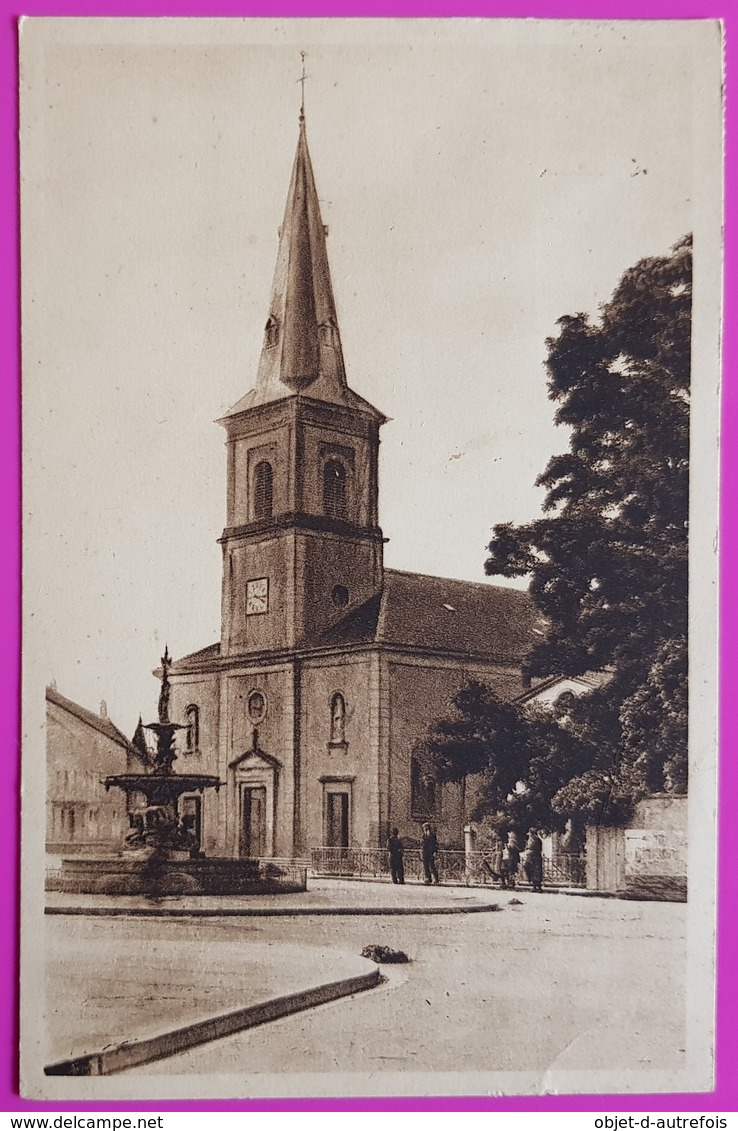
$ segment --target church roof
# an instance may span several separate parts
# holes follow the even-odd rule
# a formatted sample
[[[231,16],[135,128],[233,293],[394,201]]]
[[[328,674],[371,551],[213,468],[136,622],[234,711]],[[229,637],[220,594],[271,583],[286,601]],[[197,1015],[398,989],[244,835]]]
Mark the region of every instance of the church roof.
[[[385,570],[383,591],[349,615],[324,637],[323,643],[377,643],[426,649],[436,652],[493,657],[498,660],[521,660],[530,649],[532,632],[540,617],[527,592],[506,587],[393,570]]]
[[[108,718],[98,715],[62,695],[52,687],[46,686],[46,700],[67,712],[127,750],[132,746],[127,738]]]
[[[326,247],[327,230],[323,224],[307,141],[304,116],[301,112],[298,139],[282,226],[279,231],[279,245],[264,339],[255,387],[230,409],[224,420],[256,406],[302,394],[314,399],[365,411],[382,420],[382,415],[367,402],[348,388]]]
[[[197,662],[203,660],[215,659],[219,657],[221,647],[219,642],[218,642],[198,650],[172,662],[170,670],[176,670],[177,666],[185,662]]]
[[[501,662],[520,662],[530,650],[532,635],[541,618],[526,591],[493,585],[385,569],[383,591],[350,613],[315,643],[320,647],[382,644],[391,647],[421,649],[449,655],[482,657]],[[174,661],[172,670],[219,658],[221,646],[217,643]]]

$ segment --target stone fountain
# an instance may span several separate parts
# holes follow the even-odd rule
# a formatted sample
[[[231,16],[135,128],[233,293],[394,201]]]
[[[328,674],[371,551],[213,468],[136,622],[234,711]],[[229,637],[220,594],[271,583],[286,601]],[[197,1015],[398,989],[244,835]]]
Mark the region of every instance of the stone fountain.
[[[126,836],[125,845],[130,857],[161,863],[201,857],[193,829],[178,816],[178,799],[185,793],[200,793],[209,788],[220,789],[221,782],[217,776],[197,773],[174,773],[174,763],[177,758],[174,748],[175,732],[186,727],[170,720],[169,710],[171,658],[166,647],[161,662],[162,677],[158,708],[158,721],[145,726],[156,735],[156,750],[149,772],[128,773],[106,777],[105,789],[118,788],[123,790],[129,800],[128,808],[131,813],[131,829]],[[131,812],[130,797],[137,795],[145,797],[145,805]]]
[[[105,789],[118,788],[126,793],[130,824],[120,852],[104,856],[76,856],[63,859],[59,875],[48,886],[53,890],[86,894],[167,896],[180,895],[227,895],[260,894],[306,890],[306,868],[286,862],[239,858],[207,858],[202,852],[195,832],[187,818],[178,815],[178,801],[182,794],[202,793],[207,789],[219,790],[222,783],[217,775],[175,772],[175,733],[186,727],[170,720],[169,713],[171,658],[166,647],[160,664],[162,672],[157,721],[146,726],[156,737],[156,751],[147,770],[112,775],[104,779]],[[146,803],[134,807],[131,800],[143,797]]]

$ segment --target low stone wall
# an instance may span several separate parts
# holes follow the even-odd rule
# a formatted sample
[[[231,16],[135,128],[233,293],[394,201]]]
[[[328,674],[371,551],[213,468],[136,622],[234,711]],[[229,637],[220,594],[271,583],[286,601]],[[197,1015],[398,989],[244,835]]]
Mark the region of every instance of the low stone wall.
[[[616,892],[627,898],[685,901],[687,897],[687,800],[685,796],[655,795],[638,802],[628,828],[596,827],[588,828],[586,842],[587,864],[587,886],[592,889]]]
[[[165,896],[190,895],[256,895],[306,891],[306,866],[289,862],[249,859],[207,858],[172,861],[131,859],[126,857],[77,857],[62,858],[60,867],[47,875],[46,889],[73,894],[142,895]]]
[[[633,818],[624,833],[625,877],[625,891],[633,897],[684,901],[687,897],[687,796],[657,795],[640,801],[636,806]]]

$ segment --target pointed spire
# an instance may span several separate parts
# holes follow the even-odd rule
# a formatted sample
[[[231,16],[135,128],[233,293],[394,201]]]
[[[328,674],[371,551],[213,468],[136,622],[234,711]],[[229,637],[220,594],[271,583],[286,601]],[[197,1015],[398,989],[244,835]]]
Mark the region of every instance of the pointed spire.
[[[310,394],[325,397],[326,392],[347,387],[329,268],[324,227],[306,137],[303,94],[297,147],[280,235],[269,313],[255,390],[260,401],[302,391],[320,380],[321,390]]]
[[[303,54],[303,61],[298,139],[282,225],[279,230],[279,243],[268,314],[255,387],[243,396],[222,418],[221,423],[259,405],[302,393],[313,399],[358,409],[383,422],[386,418],[374,407],[348,387],[340,338],[326,245],[327,228],[323,223],[306,136],[304,90],[306,78]]]

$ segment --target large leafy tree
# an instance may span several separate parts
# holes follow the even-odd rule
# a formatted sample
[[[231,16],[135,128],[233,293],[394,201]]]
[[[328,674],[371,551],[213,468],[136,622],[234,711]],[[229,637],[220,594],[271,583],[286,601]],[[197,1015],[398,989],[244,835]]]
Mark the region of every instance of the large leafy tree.
[[[531,596],[546,618],[547,633],[532,649],[525,664],[531,677],[606,671],[610,677],[601,687],[550,712],[533,712],[499,700],[478,684],[461,691],[448,718],[436,722],[423,746],[427,768],[440,780],[464,780],[468,774],[481,774],[480,807],[517,827],[533,824],[552,829],[568,818],[617,822],[627,820],[633,801],[648,791],[686,789],[688,491],[691,316],[691,239],[685,236],[666,256],[644,259],[627,271],[594,322],[586,313],[561,318],[558,335],[548,340],[548,394],[556,404],[555,421],[570,430],[569,451],[553,457],[537,482],[546,488],[543,517],[525,525],[496,525],[485,566],[487,574],[529,578]]]
[[[605,687],[573,704],[570,714],[585,741],[608,750],[612,766],[591,768],[628,779],[628,791],[686,788],[687,572],[688,558],[689,404],[691,324],[691,239],[685,236],[667,256],[643,259],[625,274],[595,323],[585,313],[560,319],[558,336],[548,340],[548,394],[557,405],[555,422],[570,429],[569,452],[553,457],[537,482],[547,488],[543,517],[526,525],[501,524],[495,527],[485,571],[508,577],[530,576],[530,593],[548,621],[547,635],[532,650],[526,663],[532,676],[581,674],[589,670],[609,670],[613,677]],[[571,787],[566,805],[571,812],[576,787]]]
[[[490,818],[498,831],[525,830],[531,827],[561,831],[570,817],[614,821],[625,819],[630,811],[631,795],[625,797],[622,783],[614,783],[610,751],[599,740],[598,727],[584,727],[572,718],[573,707],[580,707],[574,698],[563,698],[554,708],[532,707],[521,701],[503,701],[483,684],[471,681],[453,697],[450,712],[433,724],[415,749],[425,776],[438,782],[459,782],[462,786],[464,818]],[[470,796],[466,798],[468,779],[475,783]]]

